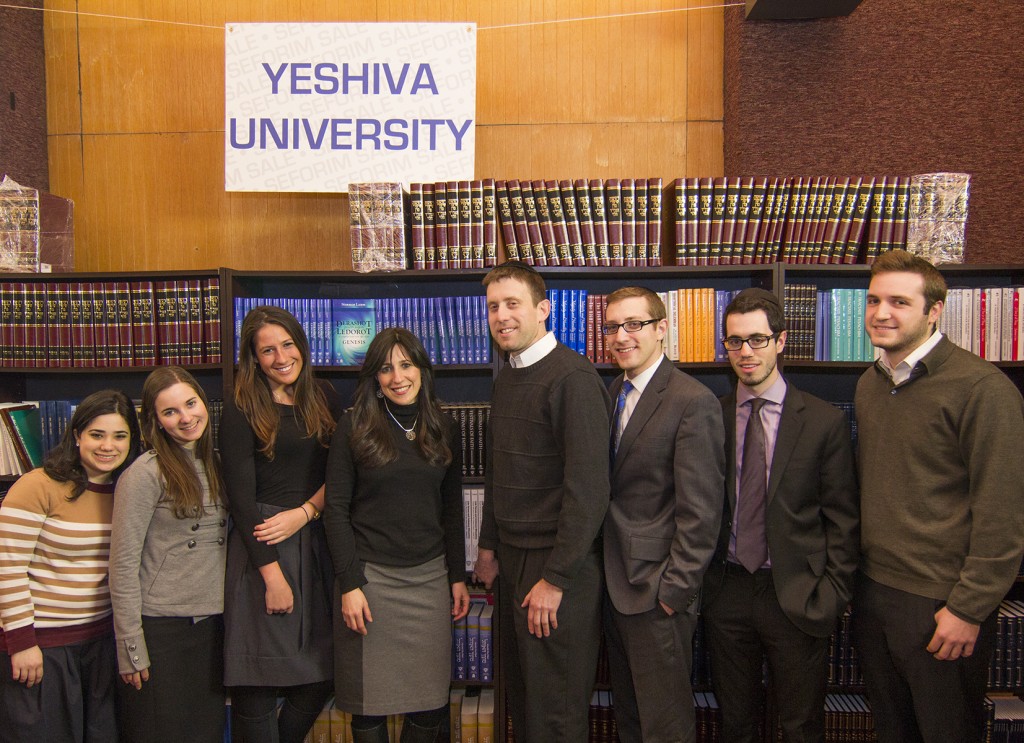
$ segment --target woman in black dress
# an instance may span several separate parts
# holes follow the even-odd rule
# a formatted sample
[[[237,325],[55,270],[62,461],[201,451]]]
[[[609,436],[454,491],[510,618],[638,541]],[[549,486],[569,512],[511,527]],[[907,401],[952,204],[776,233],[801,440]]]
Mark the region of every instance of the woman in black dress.
[[[260,305],[246,314],[241,331],[238,369],[233,398],[225,400],[220,435],[220,448],[233,523],[228,545],[225,598],[225,684],[231,688],[233,730],[241,733],[246,743],[301,743],[330,695],[333,676],[330,607],[330,588],[333,578],[320,517],[324,501],[324,476],[329,442],[342,406],[331,384],[314,379],[307,338],[296,318],[280,308]],[[277,698],[286,700],[278,715]]]
[[[353,408],[342,417],[332,441],[328,464],[325,518],[329,545],[337,576],[337,595],[335,607],[335,705],[351,714],[354,743],[387,743],[386,715],[405,713],[401,743],[433,743],[445,710],[450,682],[451,620],[468,614],[469,599],[465,581],[465,553],[461,483],[461,445],[456,424],[440,407],[434,392],[432,367],[420,340],[404,328],[389,328],[378,334],[370,344],[360,375]]]

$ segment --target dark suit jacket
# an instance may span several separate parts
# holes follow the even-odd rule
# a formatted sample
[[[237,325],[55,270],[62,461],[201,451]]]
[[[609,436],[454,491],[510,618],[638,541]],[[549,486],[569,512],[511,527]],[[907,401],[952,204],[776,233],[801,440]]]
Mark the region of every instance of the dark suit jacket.
[[[766,526],[773,581],[782,611],[799,629],[813,636],[826,637],[834,630],[836,619],[849,603],[859,555],[859,502],[849,430],[843,413],[838,408],[800,391],[789,381],[773,456],[767,497]],[[723,519],[715,556],[705,578],[704,603],[711,606],[723,579],[736,496],[736,391],[721,399],[725,426],[727,470]]]
[[[707,387],[677,369],[666,357],[662,359],[629,419],[612,466],[611,479],[612,498],[603,527],[605,569],[607,589],[615,609],[624,614],[638,614],[656,608],[659,600],[679,612],[696,612],[701,579],[713,553],[721,517],[724,468],[724,434],[720,405]],[[620,375],[613,383],[610,390],[613,406],[624,378]]]

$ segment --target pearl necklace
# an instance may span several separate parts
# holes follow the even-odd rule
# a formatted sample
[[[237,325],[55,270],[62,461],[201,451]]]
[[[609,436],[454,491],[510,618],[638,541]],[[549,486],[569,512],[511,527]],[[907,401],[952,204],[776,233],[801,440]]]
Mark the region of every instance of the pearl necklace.
[[[390,407],[385,400],[385,407],[388,414],[395,423],[405,434],[405,438],[410,441],[414,441],[416,438],[415,428],[418,416],[414,419],[411,427],[407,429],[400,423],[390,410]]]

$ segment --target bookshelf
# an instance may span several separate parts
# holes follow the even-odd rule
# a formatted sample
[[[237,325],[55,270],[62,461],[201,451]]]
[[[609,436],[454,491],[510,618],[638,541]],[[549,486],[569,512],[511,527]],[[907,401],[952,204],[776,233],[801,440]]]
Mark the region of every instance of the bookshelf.
[[[197,271],[48,274],[8,274],[1,277],[4,287],[18,283],[37,288],[58,282],[218,282],[221,360],[184,363],[196,376],[213,399],[230,393],[234,372],[235,307],[235,299],[253,298],[402,300],[413,297],[479,297],[484,294],[481,283],[487,269],[400,271],[387,273],[243,271],[223,268]],[[583,291],[600,296],[627,284],[641,284],[660,292],[707,287],[730,291],[756,286],[774,291],[781,299],[792,285],[812,284],[819,290],[867,288],[871,267],[862,265],[764,264],[697,266],[667,265],[659,267],[539,267],[550,290]],[[0,362],[0,401],[79,398],[98,389],[114,386],[137,398],[153,364],[96,366],[34,367]],[[785,373],[802,389],[834,402],[852,401],[857,379],[870,362],[782,358]],[[438,397],[451,405],[488,401],[492,382],[503,361],[492,346],[488,362],[435,364]],[[1010,287],[1024,285],[1024,265],[957,265],[939,267],[951,288]],[[678,362],[677,366],[700,380],[717,394],[726,394],[734,380],[726,361]],[[332,382],[344,399],[351,399],[359,367],[327,363],[316,367],[317,375]],[[505,717],[500,660],[495,652],[493,688],[499,691],[496,697],[497,740],[505,740]],[[1020,389],[1024,389],[1024,361],[995,361]],[[863,692],[861,686],[838,677],[830,693]],[[619,372],[614,364],[598,362],[595,367],[608,383]],[[1019,578],[1007,598],[1024,599],[1024,582]],[[1020,694],[1021,687],[999,687],[998,692]],[[478,682],[457,681],[455,687],[477,687]],[[467,484],[479,485],[480,477],[467,477]],[[0,489],[14,480],[0,477]],[[699,683],[695,688],[702,693],[709,687]],[[597,690],[606,692],[607,686],[599,683]],[[495,644],[499,627],[494,627]]]

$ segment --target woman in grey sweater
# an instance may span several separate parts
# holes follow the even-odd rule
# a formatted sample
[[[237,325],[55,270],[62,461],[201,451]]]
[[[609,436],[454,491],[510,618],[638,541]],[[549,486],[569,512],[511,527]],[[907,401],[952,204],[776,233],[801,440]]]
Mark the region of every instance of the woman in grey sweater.
[[[122,741],[222,743],[225,717],[222,656],[223,632],[222,622],[227,511],[219,465],[213,449],[206,395],[191,374],[179,367],[163,367],[152,372],[144,383],[141,416],[142,433],[151,447],[119,479],[115,493],[110,558],[110,584],[119,672],[124,683],[120,688]]]

